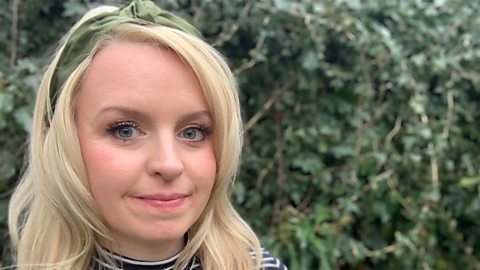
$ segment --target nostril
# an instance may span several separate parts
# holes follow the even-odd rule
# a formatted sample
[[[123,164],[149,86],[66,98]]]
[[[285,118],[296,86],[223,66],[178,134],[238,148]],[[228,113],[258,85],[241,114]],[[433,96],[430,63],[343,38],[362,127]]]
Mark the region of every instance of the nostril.
[[[180,159],[176,158],[169,158],[166,157],[162,158],[158,158],[152,159],[148,162],[147,167],[147,172],[151,175],[156,177],[161,176],[165,180],[173,180],[179,177],[182,173],[184,168],[183,164]]]

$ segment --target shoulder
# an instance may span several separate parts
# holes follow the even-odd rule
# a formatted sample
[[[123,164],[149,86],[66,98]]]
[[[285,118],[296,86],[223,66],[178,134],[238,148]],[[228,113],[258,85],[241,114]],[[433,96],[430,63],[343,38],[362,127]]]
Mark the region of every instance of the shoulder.
[[[261,261],[261,269],[266,270],[288,270],[288,268],[276,257],[266,250],[262,248],[261,251],[262,258]],[[255,253],[251,252],[251,256],[255,259]]]

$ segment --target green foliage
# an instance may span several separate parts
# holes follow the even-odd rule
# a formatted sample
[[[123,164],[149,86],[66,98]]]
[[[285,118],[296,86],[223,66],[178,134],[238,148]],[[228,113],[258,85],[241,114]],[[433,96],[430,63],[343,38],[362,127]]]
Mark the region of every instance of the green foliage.
[[[204,33],[204,37],[226,55],[238,78],[246,127],[246,139],[241,172],[232,197],[240,210],[261,237],[263,244],[293,269],[457,269],[480,269],[480,221],[480,151],[480,111],[476,109],[480,98],[480,20],[476,12],[480,7],[478,1],[460,0],[375,1],[313,0],[298,1],[278,0],[267,1],[227,0],[192,1],[170,0],[158,4],[190,20]],[[88,1],[43,1],[23,0],[20,9],[16,64],[9,69],[11,28],[0,28],[0,106],[0,222],[5,225],[6,199],[21,171],[34,96],[42,70],[59,38],[85,10],[96,4]],[[0,25],[10,25],[13,18],[11,7],[13,1],[3,1],[0,5],[6,13],[0,15]],[[1,225],[0,234],[6,244],[6,226]],[[102,3],[119,4],[126,1],[106,1]]]

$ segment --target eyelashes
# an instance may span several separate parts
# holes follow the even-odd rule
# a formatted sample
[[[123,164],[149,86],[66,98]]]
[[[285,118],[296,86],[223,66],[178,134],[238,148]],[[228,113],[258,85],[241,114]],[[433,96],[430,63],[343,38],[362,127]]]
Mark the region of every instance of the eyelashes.
[[[145,134],[139,127],[138,123],[137,123],[133,121],[127,121],[121,120],[123,121],[117,121],[112,123],[108,125],[107,130],[108,133],[114,137],[125,141],[130,140],[132,140],[137,137]]]
[[[188,140],[192,142],[198,142],[202,141],[212,134],[212,129],[208,126],[201,124],[196,123],[192,125],[188,126],[181,130],[179,134],[180,137],[186,140]]]
[[[106,131],[109,135],[116,139],[122,140],[125,143],[132,141],[139,138],[139,137],[148,134],[142,130],[137,122],[129,120],[121,120],[110,123],[107,127]],[[206,138],[210,136],[213,132],[212,128],[208,125],[201,123],[190,123],[181,128],[181,130],[175,135],[182,140],[194,144],[203,142]]]

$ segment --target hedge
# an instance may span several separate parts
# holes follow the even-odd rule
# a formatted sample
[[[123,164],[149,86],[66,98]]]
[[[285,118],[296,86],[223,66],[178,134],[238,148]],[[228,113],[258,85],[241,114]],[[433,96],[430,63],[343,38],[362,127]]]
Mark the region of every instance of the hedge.
[[[261,237],[263,245],[294,269],[480,269],[480,132],[480,112],[477,108],[480,100],[480,2],[467,0],[418,0],[412,1],[353,0],[297,1],[279,0],[259,1],[237,0],[216,0],[200,1],[171,0],[157,1],[159,5],[187,19],[199,28],[206,39],[225,55],[238,78],[246,130],[242,164],[232,197],[238,209]],[[22,169],[34,98],[41,74],[59,38],[83,12],[102,1],[78,0],[59,1],[9,0],[0,2],[0,102],[0,229],[4,264],[9,261],[6,213],[9,195]],[[109,0],[101,3],[120,4],[126,2]]]

